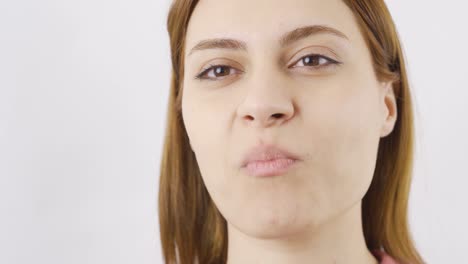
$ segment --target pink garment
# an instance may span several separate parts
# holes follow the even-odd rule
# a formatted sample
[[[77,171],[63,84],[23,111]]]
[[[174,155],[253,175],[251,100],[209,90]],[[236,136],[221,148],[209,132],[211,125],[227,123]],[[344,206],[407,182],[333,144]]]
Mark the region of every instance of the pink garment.
[[[401,264],[394,259],[394,258],[389,255],[384,251],[380,249],[376,249],[371,251],[374,256],[376,257],[379,262],[379,264]]]

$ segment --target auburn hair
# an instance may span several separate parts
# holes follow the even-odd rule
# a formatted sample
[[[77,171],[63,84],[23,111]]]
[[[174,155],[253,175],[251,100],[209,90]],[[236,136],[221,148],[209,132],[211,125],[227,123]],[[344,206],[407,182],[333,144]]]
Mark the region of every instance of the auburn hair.
[[[397,31],[390,13],[383,0],[343,0],[353,13],[372,56],[374,69],[377,77],[383,80],[393,80],[393,87],[396,98],[398,116],[394,129],[390,135],[380,139],[377,156],[376,166],[371,184],[362,201],[362,218],[363,230],[367,247],[371,250],[378,249],[384,250],[398,261],[405,263],[419,264],[424,263],[411,236],[408,220],[408,202],[412,176],[414,143],[414,131],[412,102],[403,53]],[[165,134],[160,171],[159,192],[158,196],[160,235],[163,256],[165,263],[184,264],[224,264],[227,260],[227,223],[214,204],[204,184],[182,120],[181,103],[183,88],[185,42],[188,24],[193,11],[199,0],[173,0],[167,19],[167,28],[170,40],[172,71]]]

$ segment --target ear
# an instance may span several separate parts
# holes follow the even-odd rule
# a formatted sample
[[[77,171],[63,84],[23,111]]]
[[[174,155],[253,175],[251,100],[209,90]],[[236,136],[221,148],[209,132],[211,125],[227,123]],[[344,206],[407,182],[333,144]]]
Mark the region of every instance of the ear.
[[[382,85],[381,103],[382,111],[381,110],[382,116],[382,123],[380,136],[385,137],[389,135],[393,131],[397,118],[398,113],[397,110],[397,105],[395,96],[393,88],[393,82],[383,82]]]

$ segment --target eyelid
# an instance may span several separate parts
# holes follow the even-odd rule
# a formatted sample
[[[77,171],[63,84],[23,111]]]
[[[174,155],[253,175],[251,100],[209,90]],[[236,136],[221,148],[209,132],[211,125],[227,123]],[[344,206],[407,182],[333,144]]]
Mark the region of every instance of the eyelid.
[[[337,59],[333,59],[319,52],[308,51],[298,59],[294,60],[294,63],[289,66],[285,66],[288,68],[296,68],[296,64],[306,57],[315,57],[317,56],[325,59],[328,61],[326,64],[317,66],[302,66],[308,68],[315,68],[315,70],[320,70],[323,68],[327,68],[333,66],[337,66],[343,64]],[[195,77],[195,79],[203,81],[204,80],[216,81],[226,79],[224,78],[229,78],[232,74],[218,78],[202,77],[217,67],[225,67],[233,70],[237,72],[233,75],[240,73],[244,73],[245,72],[227,64],[219,63],[210,63],[208,67],[203,68]],[[313,46],[323,48],[334,54],[337,58],[338,57],[336,53],[332,50],[326,47],[322,46]],[[297,51],[295,55],[299,54],[302,51],[312,47],[310,46]]]
[[[316,55],[322,55],[322,56],[330,58],[330,56],[326,56],[325,54],[327,53],[331,53],[333,58],[334,57],[337,59],[332,59],[336,61],[341,61],[342,59],[334,50],[326,46],[318,45],[311,45],[313,46],[308,46],[301,49],[295,53],[291,56],[289,58],[287,61],[291,61],[292,59],[293,58],[298,56],[298,54],[302,54],[304,55],[299,55],[301,59],[305,56]],[[322,51],[319,49],[327,51],[326,52]],[[303,51],[306,50],[308,51]]]
[[[234,60],[224,57],[218,57],[213,59],[207,64],[209,65],[201,68],[198,72],[194,78],[194,79],[202,81],[205,80],[218,80],[223,79],[228,77],[230,76],[226,76],[218,78],[214,78],[202,77],[202,75],[204,75],[210,71],[217,67],[225,67],[231,69],[232,69],[238,73],[243,73],[244,71],[239,69],[241,69],[242,68],[240,64]],[[232,65],[240,65],[237,67]]]
[[[287,66],[287,68],[293,68],[297,67],[293,65],[295,65],[302,60],[307,57],[318,57],[326,59],[328,61],[325,65],[313,66],[307,67],[309,66],[303,66],[309,68],[314,68],[318,69],[334,65],[339,65],[343,63],[339,61],[328,57],[328,56],[318,53],[309,53],[295,60],[294,63],[291,64],[291,66]]]
[[[207,67],[201,70],[201,72],[195,76],[195,79],[204,80],[218,80],[226,78],[230,77],[229,76],[225,76],[220,78],[216,78],[202,77],[217,67],[225,67],[241,73],[245,72],[229,65],[225,64],[219,64],[215,63],[213,64],[209,64],[209,67]]]

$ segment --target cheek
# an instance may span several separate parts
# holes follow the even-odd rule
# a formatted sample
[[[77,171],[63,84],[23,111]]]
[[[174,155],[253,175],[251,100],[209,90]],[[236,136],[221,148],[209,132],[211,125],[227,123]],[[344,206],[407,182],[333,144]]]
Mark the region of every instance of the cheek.
[[[214,190],[218,192],[223,186],[223,181],[225,181],[225,171],[229,164],[230,143],[229,134],[229,120],[228,107],[219,103],[214,97],[203,96],[188,92],[183,95],[182,106],[182,110],[184,125],[194,153],[204,182],[207,187],[208,191]]]
[[[222,105],[220,100],[214,96],[201,93],[188,89],[184,91],[182,99],[182,112],[184,124],[194,150],[200,150],[207,148],[225,141],[224,131],[226,126],[222,126],[227,119],[227,107]]]
[[[317,100],[309,98],[313,100],[306,115],[310,125],[309,130],[313,144],[315,166],[321,169],[318,173],[324,188],[328,190],[329,199],[335,203],[343,205],[356,202],[363,197],[372,179],[376,156],[379,137],[378,131],[378,106],[377,87],[369,82],[347,79],[346,82],[337,83],[335,87],[331,87],[327,94]]]
[[[279,178],[277,185],[264,185],[243,177],[236,171],[232,170],[233,153],[237,153],[236,144],[242,144],[241,139],[253,138],[250,130],[235,127],[234,112],[242,97],[230,90],[218,91],[210,93],[185,93],[182,103],[182,109],[185,125],[206,187],[218,208],[228,219],[242,221],[235,215],[244,210],[247,215],[259,214],[259,208],[263,208],[265,219],[278,219],[281,211],[290,212],[284,216],[286,222],[290,220],[286,215],[295,215],[289,205],[296,204],[303,220],[320,221],[340,211],[361,199],[370,184],[375,164],[376,150],[378,142],[377,117],[377,87],[368,82],[348,77],[316,84],[306,91],[303,85],[294,90],[302,92],[295,95],[299,109],[295,121],[290,123],[289,127],[277,127],[278,131],[290,131],[284,134],[284,142],[290,142],[302,146],[301,153],[308,153],[309,160],[305,161],[303,173],[294,178]]]

